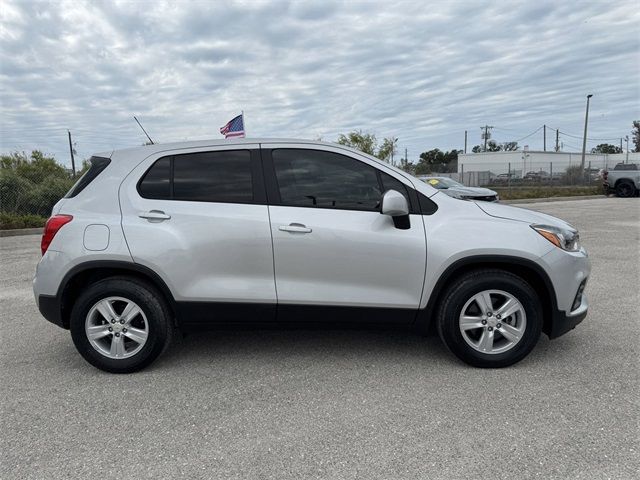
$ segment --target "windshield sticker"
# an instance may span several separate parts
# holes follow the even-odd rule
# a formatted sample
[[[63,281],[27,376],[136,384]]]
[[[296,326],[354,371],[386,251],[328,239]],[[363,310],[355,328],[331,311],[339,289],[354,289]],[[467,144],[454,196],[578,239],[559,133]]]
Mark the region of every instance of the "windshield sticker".
[[[440,183],[440,181],[436,179],[431,179],[427,181],[429,182],[428,183],[435,186],[436,185]]]

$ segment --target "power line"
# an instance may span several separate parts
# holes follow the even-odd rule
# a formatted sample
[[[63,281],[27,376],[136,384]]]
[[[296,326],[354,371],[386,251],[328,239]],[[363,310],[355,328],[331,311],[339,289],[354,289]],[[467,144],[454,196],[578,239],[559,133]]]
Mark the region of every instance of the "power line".
[[[621,137],[601,138],[593,138],[587,137],[587,140],[594,141],[608,141],[617,140]],[[584,137],[580,136],[574,135],[564,132],[560,131],[560,134],[581,140]]]
[[[532,136],[544,128],[544,124],[543,126],[541,126],[537,129],[529,134],[519,139],[513,141],[517,142],[516,143],[526,139]]]

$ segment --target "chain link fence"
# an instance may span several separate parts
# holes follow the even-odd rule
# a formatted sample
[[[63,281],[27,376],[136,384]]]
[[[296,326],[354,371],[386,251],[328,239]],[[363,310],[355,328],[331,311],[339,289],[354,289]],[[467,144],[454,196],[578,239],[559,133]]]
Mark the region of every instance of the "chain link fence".
[[[75,182],[78,177],[51,158],[45,157],[38,152],[34,152],[29,156],[22,154],[3,155],[0,164],[0,228],[25,228],[42,226],[56,202],[62,198]]]
[[[583,169],[580,164],[568,166],[551,162],[529,162],[523,169],[523,165],[485,164],[481,166],[466,166],[462,163],[456,175],[456,180],[468,186],[562,186],[595,185],[602,183],[603,165],[594,165],[590,162],[586,162]]]

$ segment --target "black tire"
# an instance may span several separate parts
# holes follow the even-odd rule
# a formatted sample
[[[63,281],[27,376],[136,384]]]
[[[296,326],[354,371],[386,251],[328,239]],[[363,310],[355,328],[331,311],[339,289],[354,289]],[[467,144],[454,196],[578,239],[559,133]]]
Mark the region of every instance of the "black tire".
[[[102,370],[113,373],[131,373],[139,370],[151,364],[170,344],[173,336],[173,328],[171,312],[161,294],[149,284],[133,278],[125,277],[111,277],[92,284],[80,294],[73,307],[70,320],[70,328],[73,341],[79,353],[92,365]],[[148,336],[140,351],[127,358],[113,359],[102,354],[95,348],[90,343],[85,330],[85,321],[92,307],[99,301],[108,297],[123,297],[136,303],[145,314],[148,325]]]
[[[475,367],[488,368],[500,368],[509,366],[521,360],[528,355],[537,343],[541,333],[543,320],[539,298],[534,289],[520,277],[502,270],[484,269],[467,273],[450,285],[439,307],[437,326],[439,335],[449,350],[466,363]],[[504,352],[490,354],[477,351],[468,344],[463,337],[460,328],[459,319],[463,307],[475,294],[486,290],[500,290],[506,292],[516,298],[522,306],[526,315],[526,326],[521,338],[512,348]]]
[[[616,186],[615,190],[617,196],[623,198],[627,198],[631,197],[635,195],[635,188],[634,184],[630,181],[626,180],[621,180]]]

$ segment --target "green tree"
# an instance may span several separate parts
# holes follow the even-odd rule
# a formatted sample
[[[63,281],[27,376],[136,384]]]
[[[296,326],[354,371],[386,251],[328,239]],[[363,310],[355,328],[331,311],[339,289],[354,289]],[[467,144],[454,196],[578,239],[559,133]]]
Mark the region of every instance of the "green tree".
[[[632,134],[632,139],[635,146],[635,152],[640,152],[640,120],[637,120],[633,121],[633,128],[631,132]]]
[[[20,215],[35,215],[48,216],[53,206],[71,187],[75,181],[70,171],[63,166],[56,162],[55,158],[44,155],[41,151],[35,150],[28,156],[23,152],[16,152],[0,156],[0,212]]]
[[[494,141],[493,140],[489,140],[487,146],[487,151],[490,152],[495,152],[500,151],[502,150],[502,146]]]
[[[618,153],[622,153],[622,149],[618,146],[610,144],[601,144],[596,146],[596,147],[591,149],[591,153],[614,154]]]
[[[379,148],[375,156],[383,161],[390,162],[393,158],[396,153],[397,149],[397,138],[390,137],[392,138],[384,138],[382,143]]]
[[[441,151],[440,149],[436,148],[420,154],[420,159],[415,168],[415,174],[428,174],[434,172],[445,173],[457,171],[458,154],[463,152],[461,150]]]
[[[361,130],[349,132],[348,135],[340,134],[336,143],[351,147],[378,158],[388,163],[396,152],[396,147],[397,139],[392,137],[383,139],[382,143],[379,148],[376,136],[374,134],[364,133]]]
[[[23,152],[15,152],[8,155],[4,155],[0,156],[0,168],[4,171],[8,170],[12,171],[22,178],[24,178],[37,184],[52,178],[70,179],[70,172],[57,162],[55,158],[46,156],[39,150],[33,150],[29,157]]]
[[[484,148],[484,145],[477,145],[472,148],[472,153],[480,153],[485,151],[489,152],[508,151],[515,151],[519,148],[517,142],[510,142],[498,143],[493,140],[488,140],[486,151]]]

